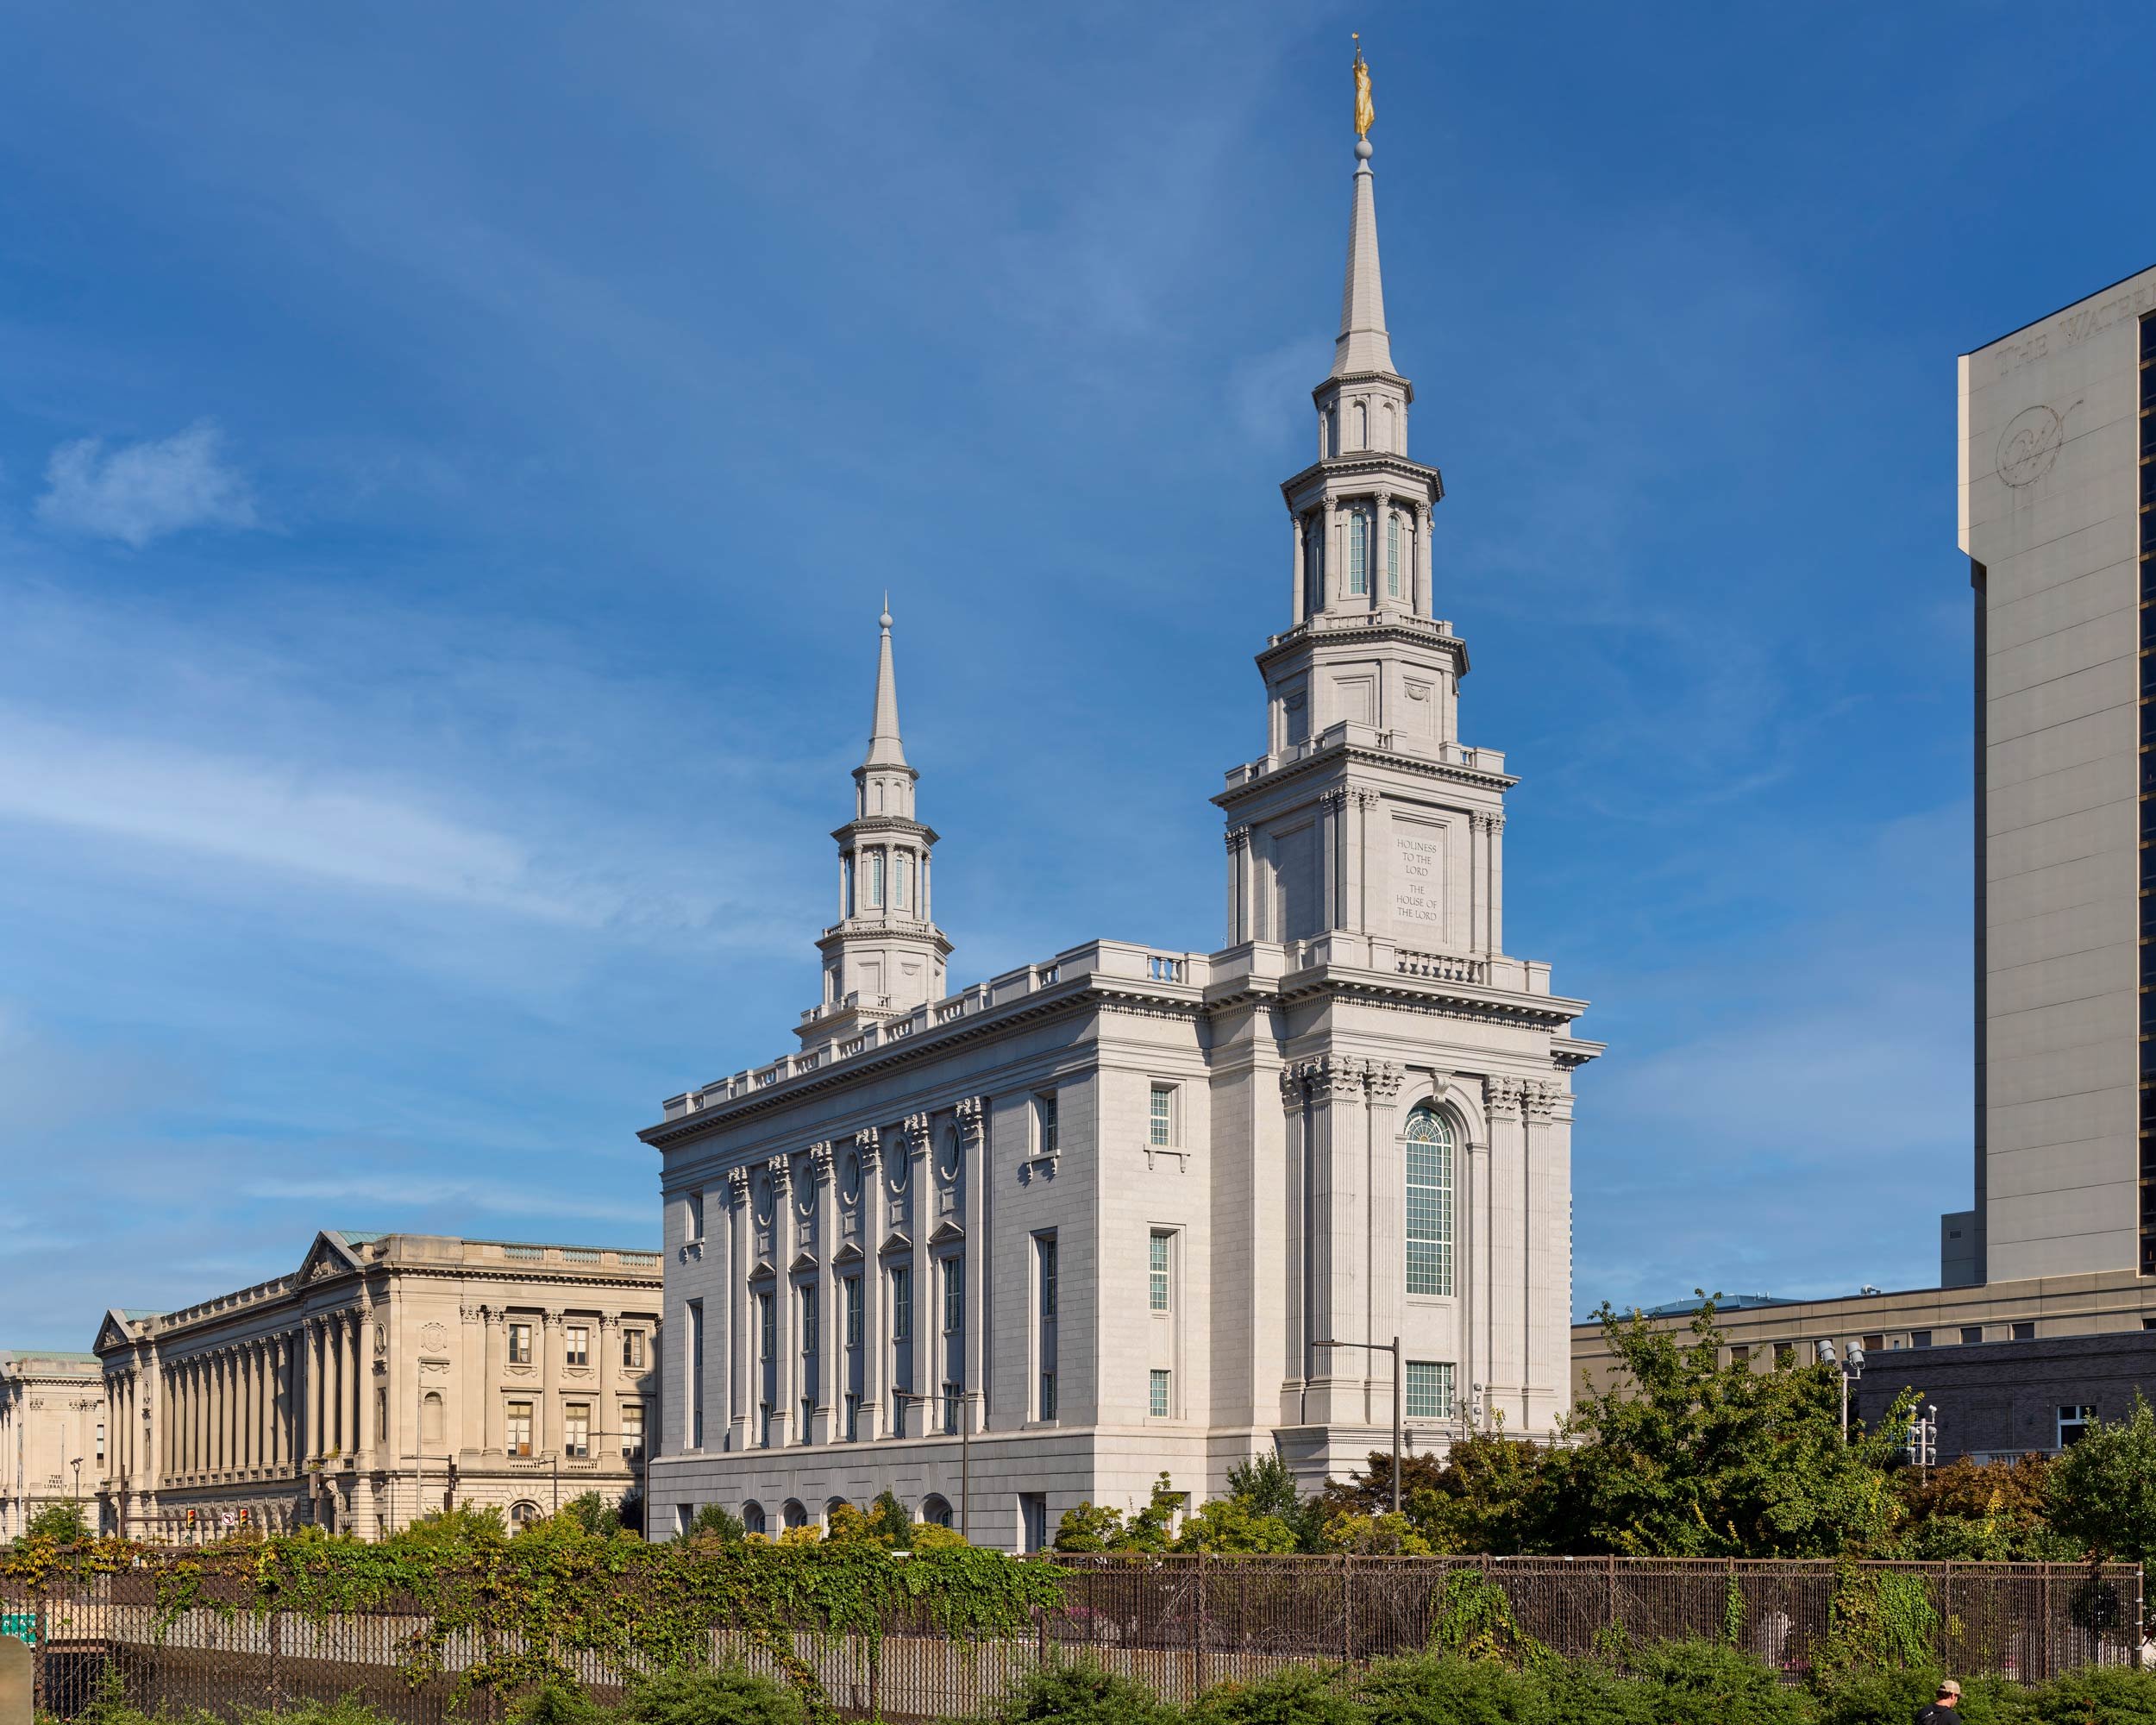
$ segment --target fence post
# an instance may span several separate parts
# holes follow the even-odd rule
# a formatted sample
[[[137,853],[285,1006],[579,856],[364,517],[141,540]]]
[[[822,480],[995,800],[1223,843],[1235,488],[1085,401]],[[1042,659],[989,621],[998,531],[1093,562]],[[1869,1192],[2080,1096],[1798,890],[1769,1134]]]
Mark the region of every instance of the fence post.
[[[47,1655],[49,1622],[47,1593],[41,1584],[34,1594],[33,1622],[33,1687],[34,1707],[41,1716],[55,1716],[58,1710],[49,1692],[50,1668]]]
[[[1198,1590],[1196,1609],[1194,1614],[1193,1698],[1202,1692],[1206,1683],[1205,1645],[1207,1618],[1208,1583],[1206,1554],[1201,1548],[1197,1555],[1196,1565]]]

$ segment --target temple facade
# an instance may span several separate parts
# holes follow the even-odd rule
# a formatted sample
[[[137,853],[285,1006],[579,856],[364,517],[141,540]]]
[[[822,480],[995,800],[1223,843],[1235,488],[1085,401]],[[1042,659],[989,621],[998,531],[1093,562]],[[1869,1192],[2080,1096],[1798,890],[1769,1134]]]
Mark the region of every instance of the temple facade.
[[[1413,387],[1395,367],[1383,302],[1369,145],[1357,139],[1341,323],[1332,367],[1313,392],[1313,461],[1282,486],[1291,539],[1278,628],[1260,651],[1259,752],[1225,774],[1225,931],[1217,950],[1172,950],[1096,939],[954,992],[930,885],[933,844],[900,737],[891,616],[881,618],[870,741],[840,829],[837,919],[820,934],[821,997],[799,1020],[799,1051],[669,1100],[644,1137],[663,1157],[666,1280],[663,1445],[649,1473],[654,1534],[684,1529],[711,1502],[771,1533],[892,1490],[916,1516],[961,1525],[978,1542],[1037,1546],[1079,1501],[1139,1506],[1161,1475],[1194,1497],[1219,1492],[1232,1465],[1277,1450],[1310,1485],[1390,1442],[1396,1392],[1412,1445],[1438,1451],[1470,1427],[1547,1437],[1569,1406],[1570,1073],[1601,1048],[1571,1033],[1585,1003],[1553,992],[1549,966],[1507,951],[1502,913],[1507,765],[1501,753],[1461,741],[1457,705],[1469,651],[1438,611],[1431,545],[1441,474],[1409,454]]]

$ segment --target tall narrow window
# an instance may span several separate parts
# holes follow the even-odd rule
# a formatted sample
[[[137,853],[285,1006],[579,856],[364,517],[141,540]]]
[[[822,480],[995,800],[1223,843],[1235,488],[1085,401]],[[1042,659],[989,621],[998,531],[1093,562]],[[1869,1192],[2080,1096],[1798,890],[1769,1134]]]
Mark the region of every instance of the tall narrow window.
[[[1397,599],[1401,594],[1401,521],[1396,514],[1388,511],[1386,522],[1386,561],[1388,596]]]
[[[571,1325],[565,1327],[565,1365],[572,1367],[586,1367],[589,1364],[589,1327],[582,1325]]]
[[[1149,1309],[1154,1314],[1166,1314],[1171,1310],[1171,1275],[1173,1233],[1166,1230],[1155,1230],[1150,1233],[1149,1244]]]
[[[800,1330],[800,1352],[805,1360],[818,1352],[819,1334],[818,1289],[813,1286],[805,1286],[799,1289]]]
[[[642,1461],[644,1451],[644,1408],[641,1402],[624,1404],[619,1408],[621,1454],[624,1459],[633,1463]]]
[[[1323,514],[1315,514],[1307,519],[1305,526],[1306,561],[1306,581],[1308,591],[1308,610],[1313,613],[1322,611],[1326,603],[1326,539]]]
[[[1150,1087],[1149,1107],[1149,1142],[1155,1146],[1166,1146],[1174,1143],[1174,1109],[1175,1096],[1175,1086],[1156,1083]]]
[[[1409,1294],[1448,1296],[1453,1292],[1452,1240],[1454,1132],[1448,1120],[1426,1107],[1418,1107],[1409,1116],[1405,1148],[1406,1289]]]
[[[1035,1100],[1037,1149],[1037,1154],[1043,1157],[1055,1157],[1059,1154],[1057,1099],[1053,1093],[1037,1095]]]
[[[511,1364],[529,1364],[532,1363],[532,1326],[528,1322],[511,1322],[508,1327],[508,1358]]]
[[[857,1441],[859,1435],[859,1411],[861,1398],[857,1393],[849,1392],[843,1397],[843,1440],[849,1442]]]
[[[629,1329],[622,1333],[622,1365],[626,1370],[640,1371],[643,1369],[645,1361],[645,1334],[641,1330]]]
[[[705,1392],[704,1305],[700,1300],[686,1302],[687,1327],[686,1345],[690,1392],[688,1444],[693,1450],[702,1450],[705,1443]]]
[[[871,908],[881,908],[885,901],[885,856],[881,850],[874,850],[868,852],[868,904]]]
[[[841,1278],[842,1303],[843,1314],[844,1345],[848,1349],[857,1349],[862,1346],[862,1283],[859,1275],[850,1275]]]
[[[949,1434],[961,1432],[961,1418],[963,1394],[962,1383],[955,1379],[946,1379],[943,1385],[943,1430]]]
[[[892,1303],[892,1339],[901,1344],[911,1339],[912,1328],[912,1294],[910,1267],[894,1266],[890,1272]]]
[[[768,1361],[775,1356],[775,1311],[774,1295],[768,1291],[755,1295],[759,1328],[759,1358]]]
[[[568,1402],[564,1407],[562,1453],[568,1458],[578,1459],[588,1458],[590,1455],[591,1424],[589,1403]]]
[[[912,900],[913,860],[910,854],[902,852],[896,856],[895,878],[895,906],[902,910],[908,908]]]
[[[508,1455],[528,1458],[532,1452],[532,1402],[518,1399],[507,1403],[505,1444]]]
[[[796,1441],[802,1444],[808,1444],[813,1441],[813,1417],[815,1403],[812,1396],[803,1396],[799,1402],[799,1428]]]
[[[685,1237],[691,1241],[699,1241],[705,1237],[705,1205],[703,1194],[699,1191],[686,1194]]]
[[[1057,1335],[1056,1329],[1058,1263],[1056,1238],[1052,1233],[1035,1236],[1037,1313],[1037,1350],[1038,1359],[1038,1377],[1036,1417],[1044,1421],[1056,1419]]]
[[[1350,518],[1349,577],[1348,592],[1351,596],[1363,596],[1369,593],[1369,521],[1366,515],[1357,511]]]
[[[1450,1420],[1453,1415],[1454,1367],[1451,1362],[1405,1361],[1405,1416],[1410,1419]]]
[[[1366,403],[1357,401],[1353,411],[1353,425],[1355,436],[1354,448],[1357,449],[1369,449],[1369,413]]]
[[[947,1334],[956,1333],[962,1328],[963,1320],[964,1264],[962,1256],[954,1255],[942,1260],[943,1289],[943,1330]]]
[[[1163,1368],[1153,1368],[1150,1372],[1149,1390],[1149,1415],[1155,1418],[1169,1418],[1172,1404],[1172,1379],[1170,1371]]]

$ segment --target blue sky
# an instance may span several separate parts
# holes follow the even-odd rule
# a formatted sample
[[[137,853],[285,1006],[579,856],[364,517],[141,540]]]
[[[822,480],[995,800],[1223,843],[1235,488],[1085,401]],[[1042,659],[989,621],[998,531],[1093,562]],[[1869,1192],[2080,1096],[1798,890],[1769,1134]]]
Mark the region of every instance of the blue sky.
[[[1203,949],[1219,939],[1219,772],[1261,743],[1256,650],[1288,605],[1278,481],[1303,463],[1337,312],[1349,188],[1347,32],[1363,28],[1376,66],[1380,216],[1395,360],[1418,385],[1415,452],[1446,474],[1436,544],[1440,607],[1472,644],[1462,735],[1509,751],[1507,944],[1594,1002],[1575,1142],[1577,1302],[1915,1285],[1936,1276],[1936,1213],[1969,1198],[1970,605],[1953,530],[1954,355],[2146,264],[2144,89],[2156,17],[2134,8],[1031,7],[318,7],[7,10],[0,73],[0,1344],[86,1346],[104,1304],[172,1305],[290,1268],[318,1225],[651,1242],[656,1164],[633,1137],[665,1095],[778,1054],[807,1003],[887,586],[899,622],[900,697],[958,982],[1100,934]]]

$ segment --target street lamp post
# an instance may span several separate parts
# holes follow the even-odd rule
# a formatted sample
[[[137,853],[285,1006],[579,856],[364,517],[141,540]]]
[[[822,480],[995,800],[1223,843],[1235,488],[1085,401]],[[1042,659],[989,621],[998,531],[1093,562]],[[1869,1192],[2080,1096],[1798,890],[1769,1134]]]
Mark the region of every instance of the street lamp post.
[[[78,1457],[72,1459],[70,1465],[73,1471],[73,1499],[79,1510],[80,1496],[80,1470],[84,1458]]]
[[[1832,1339],[1821,1339],[1815,1343],[1815,1352],[1818,1364],[1837,1368],[1840,1388],[1840,1417],[1842,1438],[1846,1444],[1848,1439],[1850,1386],[1852,1380],[1861,1377],[1865,1364],[1865,1353],[1861,1346],[1852,1343],[1846,1359],[1838,1361],[1835,1346]]]
[[[1392,1513],[1398,1515],[1401,1509],[1402,1376],[1401,1339],[1396,1334],[1388,1345],[1363,1341],[1328,1339],[1312,1343],[1313,1348],[1356,1347],[1372,1352],[1388,1352],[1392,1357],[1392,1472],[1391,1502]]]
[[[979,1390],[962,1390],[955,1399],[968,1408],[968,1414],[959,1421],[962,1470],[961,1479],[960,1532],[970,1542],[970,1405],[982,1396]],[[899,1407],[901,1423],[906,1402],[930,1402],[938,1398],[928,1393],[895,1388],[891,1393]]]

